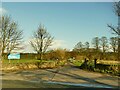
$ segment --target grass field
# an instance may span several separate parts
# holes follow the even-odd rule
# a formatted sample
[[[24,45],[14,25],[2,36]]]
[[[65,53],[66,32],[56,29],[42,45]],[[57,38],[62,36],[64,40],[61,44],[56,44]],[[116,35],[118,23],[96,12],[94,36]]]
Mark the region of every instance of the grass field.
[[[2,67],[5,68],[10,67],[8,68],[16,66],[21,66],[22,64],[22,67],[26,67],[26,65],[32,67],[29,65],[33,65],[34,67],[34,65],[38,67],[36,68],[55,68],[60,66],[64,66],[66,62],[59,60],[61,61],[56,60],[58,61],[54,60],[43,60],[29,59],[22,59],[18,60],[3,60],[2,63]]]
[[[52,60],[44,60],[40,61],[42,60],[30,59],[21,59],[19,60],[3,60],[2,63],[5,64],[11,63],[12,64],[24,63],[28,63],[41,62],[55,62]]]
[[[35,62],[35,60],[31,59],[21,59],[19,60],[3,60],[2,63],[4,64],[13,63],[11,64],[15,63],[13,64],[20,63],[28,63]]]

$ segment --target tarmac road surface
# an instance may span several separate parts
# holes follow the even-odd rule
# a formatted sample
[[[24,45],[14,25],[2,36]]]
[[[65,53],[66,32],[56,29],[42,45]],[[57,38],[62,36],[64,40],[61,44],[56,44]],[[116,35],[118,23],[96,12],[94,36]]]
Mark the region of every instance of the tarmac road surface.
[[[85,71],[75,67],[71,66],[64,66],[66,67],[62,67],[55,69],[47,69],[29,70],[20,71],[8,72],[2,72],[2,88],[62,88],[83,87],[87,87],[104,88],[120,88],[120,84],[119,86],[120,81],[119,80],[120,78],[116,76],[112,76],[107,74],[103,74],[94,72]]]

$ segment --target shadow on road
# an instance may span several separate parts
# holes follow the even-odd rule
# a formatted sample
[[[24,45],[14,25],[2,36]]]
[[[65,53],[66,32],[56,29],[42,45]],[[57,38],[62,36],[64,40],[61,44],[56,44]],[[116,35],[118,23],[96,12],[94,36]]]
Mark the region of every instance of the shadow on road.
[[[45,70],[53,73],[54,73],[54,74],[51,80],[51,82],[53,78],[55,78],[55,75],[63,75],[71,78],[76,80],[77,79],[86,81],[91,84],[97,84],[102,85],[107,87],[120,88],[117,86],[115,86],[104,83],[100,82],[95,80],[95,78],[89,78],[81,76],[76,74],[63,72],[60,70],[53,71],[51,70]],[[101,78],[106,79],[106,78],[110,79],[112,78],[104,77],[98,77]],[[55,79],[53,80],[55,81]],[[114,80],[113,78],[112,80]],[[67,70],[67,69],[66,68],[66,70]]]
[[[3,83],[2,88],[84,88],[81,86],[82,87],[78,86],[80,87],[70,85],[66,85],[56,84],[50,84],[42,82],[35,82],[37,83],[33,82],[35,83],[31,82],[30,82],[22,80],[2,80]]]

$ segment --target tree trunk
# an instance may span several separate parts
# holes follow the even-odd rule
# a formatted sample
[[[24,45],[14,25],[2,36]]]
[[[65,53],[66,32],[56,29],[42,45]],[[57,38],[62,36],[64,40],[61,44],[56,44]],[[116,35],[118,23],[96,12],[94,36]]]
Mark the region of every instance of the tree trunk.
[[[40,55],[40,60],[42,60],[42,52],[38,55]]]
[[[42,50],[43,46],[43,35],[41,35],[41,39],[40,50],[40,60],[42,60],[42,56],[43,48]]]
[[[1,57],[3,60],[4,54],[4,48],[2,48],[1,53]]]

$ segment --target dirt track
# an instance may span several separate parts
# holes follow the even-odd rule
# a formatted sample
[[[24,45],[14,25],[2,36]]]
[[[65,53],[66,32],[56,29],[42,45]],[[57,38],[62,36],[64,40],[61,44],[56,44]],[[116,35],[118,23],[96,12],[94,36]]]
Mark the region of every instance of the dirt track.
[[[118,81],[119,78],[115,76],[111,76],[106,74],[102,74],[98,73],[85,71],[78,68],[73,67],[69,66],[68,66],[57,69],[50,69],[42,70],[44,69],[34,70],[28,70],[12,72],[8,73],[9,72],[2,72],[2,87],[5,88],[59,88],[57,87],[63,88],[72,87],[74,86],[65,86],[68,85],[72,85],[72,84],[76,86],[83,87],[93,87],[111,88],[116,87],[116,88],[120,87],[119,85],[120,81]],[[67,85],[62,85],[65,84]],[[56,83],[58,84],[55,84]]]

